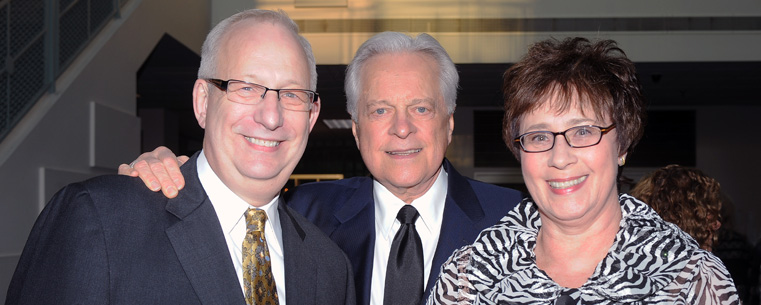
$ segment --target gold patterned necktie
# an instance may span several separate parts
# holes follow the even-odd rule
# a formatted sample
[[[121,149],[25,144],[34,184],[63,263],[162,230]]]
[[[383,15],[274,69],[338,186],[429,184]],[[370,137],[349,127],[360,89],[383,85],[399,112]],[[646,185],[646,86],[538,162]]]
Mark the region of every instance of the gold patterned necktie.
[[[270,256],[264,234],[264,229],[267,218],[265,211],[258,209],[249,208],[246,214],[247,233],[243,242],[243,262],[242,266],[246,301],[248,305],[259,304],[274,305],[279,304],[276,287],[271,268]]]

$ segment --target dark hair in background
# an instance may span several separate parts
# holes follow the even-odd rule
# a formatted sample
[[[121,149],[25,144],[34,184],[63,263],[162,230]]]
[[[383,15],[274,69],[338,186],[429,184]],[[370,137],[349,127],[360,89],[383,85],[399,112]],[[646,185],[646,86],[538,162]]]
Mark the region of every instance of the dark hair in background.
[[[718,237],[717,232],[721,219],[720,211],[722,203],[721,199],[720,184],[714,179],[706,175],[701,170],[675,165],[669,165],[653,172],[641,179],[631,191],[632,195],[650,205],[664,220],[674,223],[694,238],[702,248],[710,251],[715,244]]]

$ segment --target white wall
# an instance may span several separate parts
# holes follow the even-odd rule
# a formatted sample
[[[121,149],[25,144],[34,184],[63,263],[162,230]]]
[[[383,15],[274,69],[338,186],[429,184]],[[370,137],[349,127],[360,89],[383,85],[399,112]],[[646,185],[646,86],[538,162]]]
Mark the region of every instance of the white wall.
[[[633,1],[588,0],[578,1],[552,0],[539,1],[493,0],[470,1],[460,0],[441,1],[435,0],[414,1],[394,0],[390,1],[350,0],[345,8],[295,8],[291,0],[265,0],[253,2],[247,0],[212,0],[212,24],[236,12],[253,7],[272,9],[284,9],[294,20],[414,19],[558,18],[625,18],[648,17],[724,17],[761,16],[761,2],[754,0],[730,0],[726,1],[700,0],[661,1],[657,0]],[[456,63],[487,63],[516,62],[530,43],[551,37],[579,36],[605,38],[617,40],[630,57],[636,62],[683,61],[752,61],[761,60],[761,32],[705,31],[641,32],[577,32],[507,33],[430,32],[442,43]],[[348,64],[359,45],[375,33],[367,32],[311,33],[306,31],[305,36],[313,45],[318,64]]]
[[[139,154],[139,120],[136,116],[136,73],[164,33],[168,33],[192,49],[199,50],[209,28],[209,1],[159,0],[132,0],[123,7],[121,19],[114,20],[105,27],[58,81],[56,93],[45,95],[23,120],[0,145],[0,241],[0,300],[5,299],[7,287],[31,227],[41,209],[52,194],[66,184],[99,174],[115,173],[118,164],[132,159]]]

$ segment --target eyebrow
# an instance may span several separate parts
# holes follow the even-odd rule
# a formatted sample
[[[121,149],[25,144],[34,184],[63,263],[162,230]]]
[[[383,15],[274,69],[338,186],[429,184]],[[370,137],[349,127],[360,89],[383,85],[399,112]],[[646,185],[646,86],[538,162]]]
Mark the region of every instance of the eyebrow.
[[[410,104],[411,105],[415,105],[423,103],[429,103],[435,105],[436,103],[436,99],[432,98],[419,98],[417,99],[413,99]]]
[[[436,99],[432,98],[418,98],[410,100],[404,105],[415,105],[423,103],[429,103],[435,105],[436,103]],[[388,100],[384,99],[379,99],[377,100],[368,100],[366,104],[368,108],[379,104],[386,105],[393,105]]]
[[[585,125],[592,125],[597,124],[596,120],[589,118],[576,118],[578,119],[573,119],[565,123],[571,127]],[[537,131],[549,131],[549,124],[545,123],[533,124],[535,125],[528,126],[524,132]]]
[[[391,105],[385,100],[370,100],[372,101],[367,101],[365,107],[363,108],[372,108],[373,106],[380,105]]]
[[[297,80],[293,79],[284,79],[285,86],[272,87],[275,89],[309,89],[305,86],[302,86]],[[261,78],[254,74],[244,74],[242,79],[232,78],[250,83],[258,84],[264,86]],[[295,86],[295,88],[289,88],[289,86]]]

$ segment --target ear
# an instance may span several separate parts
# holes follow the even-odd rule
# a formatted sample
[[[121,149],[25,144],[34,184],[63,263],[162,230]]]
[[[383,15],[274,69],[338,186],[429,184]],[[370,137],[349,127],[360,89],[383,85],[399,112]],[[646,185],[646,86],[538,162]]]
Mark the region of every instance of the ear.
[[[454,126],[454,119],[453,114],[450,114],[450,116],[448,122],[448,144],[451,144]]]
[[[309,117],[310,123],[309,132],[311,132],[318,118],[320,111],[321,105],[321,101],[319,97],[318,97],[317,101],[314,102],[312,108],[309,113]]]
[[[359,148],[359,143],[358,130],[357,132],[358,127],[356,121],[352,120],[352,133],[354,137],[358,150]]]
[[[208,102],[210,95],[208,91],[209,87],[207,82],[201,79],[197,79],[194,85],[193,92],[193,106],[195,115],[197,120],[200,127],[205,129],[208,104]]]

